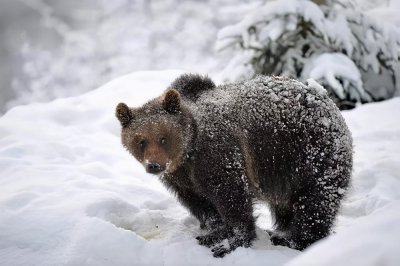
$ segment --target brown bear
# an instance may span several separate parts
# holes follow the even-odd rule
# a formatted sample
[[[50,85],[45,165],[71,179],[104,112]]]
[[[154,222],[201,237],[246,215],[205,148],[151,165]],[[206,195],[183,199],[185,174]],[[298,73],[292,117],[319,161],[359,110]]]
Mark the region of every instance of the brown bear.
[[[265,202],[269,205],[274,221],[274,230],[268,231],[273,244],[282,245],[301,250],[329,234],[343,196],[349,185],[352,168],[352,140],[351,135],[339,110],[321,86],[311,84],[307,85],[289,78],[272,76],[258,76],[251,80],[217,86],[208,78],[191,74],[185,74],[175,80],[162,96],[152,100],[140,107],[132,108],[123,103],[117,104],[116,115],[122,126],[122,144],[145,168],[147,172],[157,175],[161,181],[200,222],[200,226],[208,230],[208,234],[197,237],[199,244],[211,247],[214,257],[222,257],[240,246],[249,247],[256,236],[252,202],[257,199]],[[229,245],[220,243],[227,238]]]

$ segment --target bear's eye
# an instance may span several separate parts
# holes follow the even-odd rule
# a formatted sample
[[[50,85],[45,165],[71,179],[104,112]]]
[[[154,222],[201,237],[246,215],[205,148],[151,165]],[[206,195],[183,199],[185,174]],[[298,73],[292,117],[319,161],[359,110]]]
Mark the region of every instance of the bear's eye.
[[[143,151],[146,146],[146,141],[144,140],[140,140],[142,141],[139,141],[138,145],[141,150]]]
[[[166,144],[166,137],[165,139],[164,137],[160,139],[160,143],[163,145]]]

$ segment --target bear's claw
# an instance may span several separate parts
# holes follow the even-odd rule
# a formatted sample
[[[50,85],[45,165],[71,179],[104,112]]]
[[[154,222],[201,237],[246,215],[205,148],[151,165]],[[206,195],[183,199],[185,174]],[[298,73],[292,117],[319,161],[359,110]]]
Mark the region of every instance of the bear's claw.
[[[268,232],[270,235],[270,240],[273,245],[275,245],[291,247],[291,245],[290,241],[281,234],[280,233],[272,232]]]
[[[221,237],[215,234],[209,234],[207,235],[201,236],[197,236],[196,239],[197,239],[199,244],[208,247],[210,247],[222,241]]]
[[[213,256],[217,258],[221,258],[225,256],[227,254],[231,252],[233,250],[224,247],[224,245],[220,245],[210,250],[213,252]]]

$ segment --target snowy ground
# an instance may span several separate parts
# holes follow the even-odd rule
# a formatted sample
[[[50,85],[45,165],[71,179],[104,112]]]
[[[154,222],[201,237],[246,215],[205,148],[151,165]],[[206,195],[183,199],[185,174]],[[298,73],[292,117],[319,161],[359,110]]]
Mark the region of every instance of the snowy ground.
[[[315,245],[303,253],[283,247],[271,246],[268,235],[261,230],[269,228],[271,221],[266,206],[258,206],[258,239],[252,248],[241,248],[222,259],[215,259],[207,248],[198,245],[194,237],[200,233],[197,221],[186,212],[153,176],[145,174],[141,166],[121,146],[119,136],[119,125],[114,116],[114,107],[121,101],[136,106],[161,93],[180,72],[175,70],[154,72],[138,72],[113,81],[98,89],[77,97],[61,99],[48,103],[14,107],[0,119],[0,265],[261,265],[282,265],[290,261],[290,265],[399,265],[398,241],[400,234],[400,127],[398,115],[400,111],[400,97],[384,102],[366,105],[343,113],[353,133],[355,146],[355,164],[353,186],[343,207],[333,236]]]

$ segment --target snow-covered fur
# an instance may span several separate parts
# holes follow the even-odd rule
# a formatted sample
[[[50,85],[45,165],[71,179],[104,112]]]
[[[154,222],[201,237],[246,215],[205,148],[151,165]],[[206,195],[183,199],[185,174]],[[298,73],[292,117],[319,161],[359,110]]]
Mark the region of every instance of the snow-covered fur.
[[[341,113],[322,87],[312,82],[308,85],[289,78],[260,76],[248,81],[215,87],[210,79],[194,75],[183,75],[173,82],[165,94],[138,108],[129,108],[124,104],[119,104],[116,113],[122,125],[122,143],[146,168],[148,172],[158,174],[160,179],[179,200],[200,222],[201,227],[209,229],[209,234],[197,237],[201,245],[213,247],[214,256],[221,257],[240,246],[249,247],[255,238],[255,219],[253,215],[253,200],[258,199],[268,203],[275,222],[275,230],[270,232],[272,243],[287,246],[301,250],[318,240],[328,235],[341,201],[349,184],[352,167],[352,139]],[[230,246],[216,245],[227,238]]]

